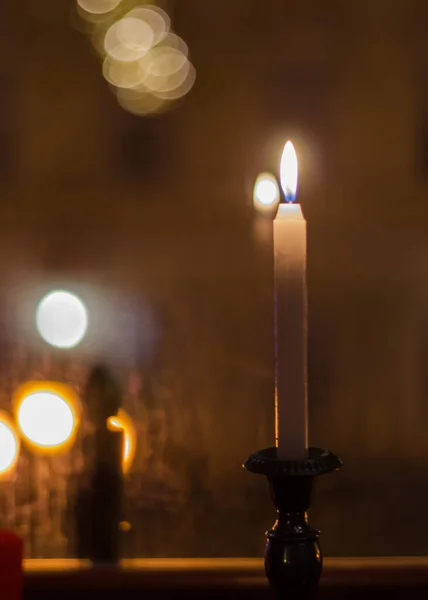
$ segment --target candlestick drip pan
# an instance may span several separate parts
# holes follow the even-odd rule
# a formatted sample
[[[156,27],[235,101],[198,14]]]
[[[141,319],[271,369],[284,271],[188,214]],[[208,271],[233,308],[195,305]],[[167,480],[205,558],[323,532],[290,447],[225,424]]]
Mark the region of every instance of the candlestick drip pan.
[[[245,469],[253,473],[265,475],[268,477],[311,476],[315,476],[325,474],[339,469],[342,465],[342,461],[335,455],[323,449],[312,447],[308,449],[308,457],[302,461],[294,460],[283,460],[278,458],[276,446],[257,451],[251,455],[244,464]]]

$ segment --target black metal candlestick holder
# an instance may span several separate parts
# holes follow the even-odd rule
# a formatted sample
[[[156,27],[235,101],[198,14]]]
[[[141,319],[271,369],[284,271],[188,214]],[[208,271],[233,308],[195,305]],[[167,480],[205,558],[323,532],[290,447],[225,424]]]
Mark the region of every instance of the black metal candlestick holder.
[[[273,447],[261,450],[251,455],[244,464],[245,469],[253,473],[265,475],[268,481],[273,502],[277,510],[277,520],[272,528],[266,532],[265,571],[270,584],[280,597],[293,599],[302,598],[311,598],[317,589],[322,571],[322,554],[319,542],[319,532],[308,524],[307,510],[310,508],[313,483],[316,477],[339,469],[342,464],[341,460],[333,454],[318,448],[309,448],[307,460],[297,461],[282,460],[277,457],[277,448]]]

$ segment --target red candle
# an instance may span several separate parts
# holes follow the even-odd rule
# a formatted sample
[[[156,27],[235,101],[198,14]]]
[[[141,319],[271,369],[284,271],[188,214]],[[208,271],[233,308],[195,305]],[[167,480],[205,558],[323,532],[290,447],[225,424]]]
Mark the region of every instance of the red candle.
[[[22,567],[23,553],[23,543],[21,538],[14,532],[10,530],[0,530],[0,596],[6,600],[21,600],[23,587],[23,571]]]

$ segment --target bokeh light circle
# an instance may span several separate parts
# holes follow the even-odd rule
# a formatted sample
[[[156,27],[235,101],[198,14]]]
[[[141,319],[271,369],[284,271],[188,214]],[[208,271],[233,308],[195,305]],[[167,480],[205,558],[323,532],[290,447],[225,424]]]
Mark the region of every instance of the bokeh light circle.
[[[29,394],[22,399],[17,410],[17,418],[18,424],[23,436],[30,442],[41,448],[56,448],[62,446],[68,442],[73,435],[76,423],[74,412],[72,408],[68,403],[65,398],[51,391],[46,391],[40,390]]]
[[[113,10],[118,7],[122,0],[77,0],[78,6],[85,11],[92,14],[104,14]]]
[[[19,437],[12,421],[6,413],[0,413],[0,478],[8,474],[14,467],[18,459],[20,446]]]
[[[60,348],[71,348],[77,346],[83,339],[87,331],[88,325],[88,315],[86,307],[80,299],[76,295],[66,291],[60,290],[49,292],[40,302],[36,311],[36,325],[39,333],[44,340],[51,345]]]
[[[188,93],[195,83],[196,73],[194,66],[188,61],[189,48],[182,38],[171,31],[171,19],[165,10],[154,4],[126,0],[120,10],[114,11],[122,0],[78,0],[78,13],[83,12],[82,18],[94,24],[89,31],[95,51],[102,57],[102,73],[107,82],[113,87],[119,103],[125,110],[139,116],[159,113],[168,109],[173,101],[181,98]]]
[[[184,40],[179,36],[175,33],[169,32],[158,44],[156,47],[159,48],[164,47],[173,48],[185,55],[187,57],[189,54],[189,50],[188,46]]]
[[[124,62],[116,60],[110,56],[106,56],[103,63],[103,74],[106,80],[116,88],[136,88],[142,84],[146,76],[140,61],[128,61]]]
[[[156,77],[167,77],[182,69],[188,62],[187,56],[179,50],[175,48],[166,46],[158,46],[150,51],[146,62],[147,64],[146,69],[149,75]]]
[[[116,90],[117,100],[122,107],[129,112],[138,116],[150,115],[159,112],[165,107],[166,103],[163,99],[155,97],[147,88],[142,86],[135,88],[120,88]]]
[[[154,34],[152,29],[148,23],[140,19],[127,16],[113,23],[107,31],[104,40],[104,49],[108,56],[120,61],[135,61],[142,57],[149,51],[153,44],[154,38]]]
[[[153,93],[162,92],[166,93],[175,91],[185,84],[190,72],[190,63],[184,56],[185,60],[181,68],[180,68],[169,75],[159,76],[161,75],[153,75],[146,77],[145,84]]]
[[[126,17],[130,17],[142,20],[150,26],[153,32],[153,45],[157,44],[166,36],[169,31],[171,22],[169,17],[165,11],[158,7],[149,5],[137,7],[126,14]]]
[[[158,86],[157,89],[152,89],[152,92],[155,96],[164,100],[177,100],[185,96],[192,88],[196,80],[196,70],[192,64],[188,61],[185,67],[179,72],[170,77],[167,82],[162,86]],[[185,73],[185,79],[181,80],[182,73]]]
[[[253,199],[255,208],[260,211],[272,209],[279,201],[280,193],[278,183],[274,175],[267,173],[261,173],[257,178],[254,186]]]

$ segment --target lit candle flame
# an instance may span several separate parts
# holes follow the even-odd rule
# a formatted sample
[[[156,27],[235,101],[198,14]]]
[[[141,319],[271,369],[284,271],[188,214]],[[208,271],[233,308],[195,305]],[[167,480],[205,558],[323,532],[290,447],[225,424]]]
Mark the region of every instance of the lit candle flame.
[[[296,198],[298,175],[298,163],[296,153],[293,145],[291,141],[287,141],[284,148],[281,160],[280,169],[280,177],[281,185],[284,195],[286,203],[293,202],[297,199]]]

